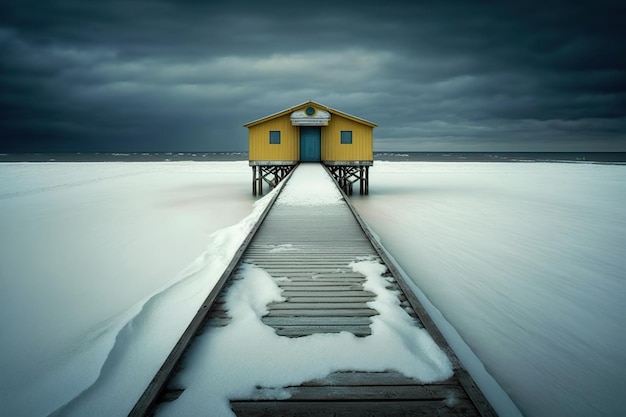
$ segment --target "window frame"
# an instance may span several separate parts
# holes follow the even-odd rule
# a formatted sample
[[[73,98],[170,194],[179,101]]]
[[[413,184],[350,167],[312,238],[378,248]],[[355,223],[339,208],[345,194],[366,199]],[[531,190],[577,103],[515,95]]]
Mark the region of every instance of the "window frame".
[[[353,143],[353,131],[342,130],[341,132],[340,130],[340,144],[345,145],[352,145]],[[349,138],[348,136],[349,133]]]
[[[281,143],[281,131],[279,130],[270,130],[269,133],[269,144],[272,145],[280,145]]]

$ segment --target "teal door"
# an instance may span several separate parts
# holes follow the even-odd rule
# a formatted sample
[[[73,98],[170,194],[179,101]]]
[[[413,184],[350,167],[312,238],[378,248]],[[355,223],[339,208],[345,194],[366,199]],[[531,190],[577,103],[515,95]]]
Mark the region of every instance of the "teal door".
[[[301,126],[300,129],[300,161],[304,162],[319,161],[321,160],[321,127]]]

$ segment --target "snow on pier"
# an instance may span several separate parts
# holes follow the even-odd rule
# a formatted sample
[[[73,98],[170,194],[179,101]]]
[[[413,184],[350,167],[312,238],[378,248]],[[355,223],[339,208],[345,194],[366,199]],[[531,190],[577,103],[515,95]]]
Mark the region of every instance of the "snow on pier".
[[[181,363],[183,369],[168,380],[167,386],[158,388],[157,414],[162,416],[199,415],[208,411],[214,416],[302,415],[423,415],[496,415],[469,377],[412,294],[407,294],[381,253],[370,239],[323,167],[317,164],[303,164],[296,169],[252,238],[233,273],[211,306],[203,330],[194,340]],[[131,415],[139,415],[156,404],[144,406],[141,399]]]

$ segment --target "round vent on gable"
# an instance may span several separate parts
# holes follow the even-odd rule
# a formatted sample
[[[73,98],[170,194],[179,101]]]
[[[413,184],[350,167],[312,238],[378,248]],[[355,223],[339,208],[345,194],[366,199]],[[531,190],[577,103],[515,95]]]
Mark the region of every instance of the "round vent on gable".
[[[290,115],[291,122],[293,126],[327,126],[332,115],[327,111],[308,106],[304,109],[295,111]]]

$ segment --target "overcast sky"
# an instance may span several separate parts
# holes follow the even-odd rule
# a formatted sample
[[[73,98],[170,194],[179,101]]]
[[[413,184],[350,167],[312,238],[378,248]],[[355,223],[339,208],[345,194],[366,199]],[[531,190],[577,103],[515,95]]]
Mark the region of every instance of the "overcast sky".
[[[259,1],[161,0],[1,0],[0,5],[0,151],[247,151],[247,130],[243,124],[310,99],[376,123],[375,151],[626,151],[626,3],[622,1],[427,1]]]

